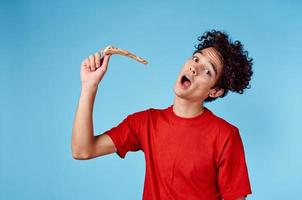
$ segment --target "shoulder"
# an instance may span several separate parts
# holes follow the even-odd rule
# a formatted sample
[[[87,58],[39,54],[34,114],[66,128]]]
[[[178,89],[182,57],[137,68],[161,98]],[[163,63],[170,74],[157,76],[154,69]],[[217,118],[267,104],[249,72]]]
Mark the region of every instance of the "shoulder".
[[[239,152],[240,149],[243,149],[243,145],[239,129],[234,125],[228,121],[214,114],[212,114],[212,126],[217,130],[216,139],[216,143],[218,152],[223,152],[225,148],[234,149]]]
[[[129,118],[142,121],[150,119],[157,119],[161,116],[165,116],[168,109],[169,108],[156,108],[150,107],[152,108],[147,108],[140,111],[135,112],[129,115],[128,118]]]
[[[227,137],[231,137],[235,134],[239,133],[239,129],[236,126],[225,119],[215,114],[210,110],[209,109],[210,113],[210,122],[211,126],[212,126],[219,130],[219,135],[224,138]]]
[[[127,118],[133,120],[140,120],[145,119],[148,115],[149,111],[150,113],[150,108],[146,109],[144,109],[139,111],[133,112],[134,113],[128,115]]]
[[[128,115],[127,118],[140,120],[145,119],[149,118],[147,117],[152,117],[152,116],[160,114],[163,110],[162,109],[150,108],[146,108]]]
[[[130,115],[136,116],[140,116],[153,115],[157,115],[164,114],[166,112],[168,108],[157,108],[149,107],[151,108],[147,108],[140,111],[135,112],[132,114]]]

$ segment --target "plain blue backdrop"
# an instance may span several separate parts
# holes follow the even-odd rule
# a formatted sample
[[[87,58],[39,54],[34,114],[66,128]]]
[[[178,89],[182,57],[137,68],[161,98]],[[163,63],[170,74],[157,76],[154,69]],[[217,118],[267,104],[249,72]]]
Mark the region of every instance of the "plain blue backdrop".
[[[145,171],[144,156],[142,152],[129,152],[124,160],[114,154],[83,161],[73,159],[71,152],[71,134],[74,117],[81,89],[80,74],[80,63],[86,57],[109,44],[127,49],[148,60],[150,65],[145,66],[131,59],[120,56],[111,57],[109,69],[99,87],[93,112],[95,136],[116,125],[129,114],[148,108],[165,108],[173,103],[173,87],[178,74],[185,61],[192,53],[197,42],[197,37],[207,30],[215,29],[227,31],[233,40],[240,40],[254,59],[254,75],[251,82],[251,88],[242,95],[231,93],[222,99],[206,104],[212,111],[238,127],[244,143],[253,194],[248,198],[257,200],[278,199],[298,199],[302,188],[301,130],[302,96],[301,85],[302,63],[301,59],[302,33],[301,13],[302,5],[300,1],[194,1],[115,1],[0,1],[0,90],[1,94],[0,155],[0,199],[7,200],[25,199],[30,200],[64,200],[68,199],[113,200],[123,199],[140,200],[142,195]]]

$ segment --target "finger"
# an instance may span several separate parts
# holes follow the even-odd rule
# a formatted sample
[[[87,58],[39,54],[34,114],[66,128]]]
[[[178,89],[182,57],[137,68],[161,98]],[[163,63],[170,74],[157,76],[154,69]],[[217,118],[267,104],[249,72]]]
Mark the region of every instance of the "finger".
[[[107,67],[110,59],[111,55],[105,55],[103,59],[104,59],[102,65],[103,66]]]
[[[110,59],[110,55],[104,55],[104,57],[102,59],[101,63],[101,67],[99,69],[100,72],[102,73],[107,71],[108,64]]]
[[[81,66],[86,66],[86,60],[88,59],[84,59],[81,63]]]
[[[89,57],[90,67],[92,71],[95,71],[95,64],[94,55],[90,55]]]
[[[89,67],[89,59],[87,58],[83,60],[81,64],[81,66],[85,68]]]
[[[95,67],[98,68],[100,67],[100,55],[97,51],[97,53],[95,53],[94,57],[95,61],[95,65],[96,63]]]

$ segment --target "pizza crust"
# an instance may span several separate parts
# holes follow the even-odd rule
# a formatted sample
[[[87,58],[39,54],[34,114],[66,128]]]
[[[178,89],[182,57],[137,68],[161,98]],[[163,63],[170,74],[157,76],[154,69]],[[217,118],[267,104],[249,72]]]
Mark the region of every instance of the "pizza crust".
[[[126,50],[109,45],[100,52],[100,58],[101,60],[104,56],[105,55],[110,55],[114,54],[123,55],[131,58],[143,64],[148,64],[148,61],[145,60]]]

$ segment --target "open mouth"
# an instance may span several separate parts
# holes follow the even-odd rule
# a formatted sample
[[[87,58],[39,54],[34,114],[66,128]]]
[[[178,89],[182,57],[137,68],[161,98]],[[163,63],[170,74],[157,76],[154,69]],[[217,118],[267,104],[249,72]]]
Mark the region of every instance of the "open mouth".
[[[191,83],[191,80],[189,78],[189,76],[188,78],[185,74],[183,77],[182,75],[181,81],[181,85],[185,88],[186,88],[190,87]]]

